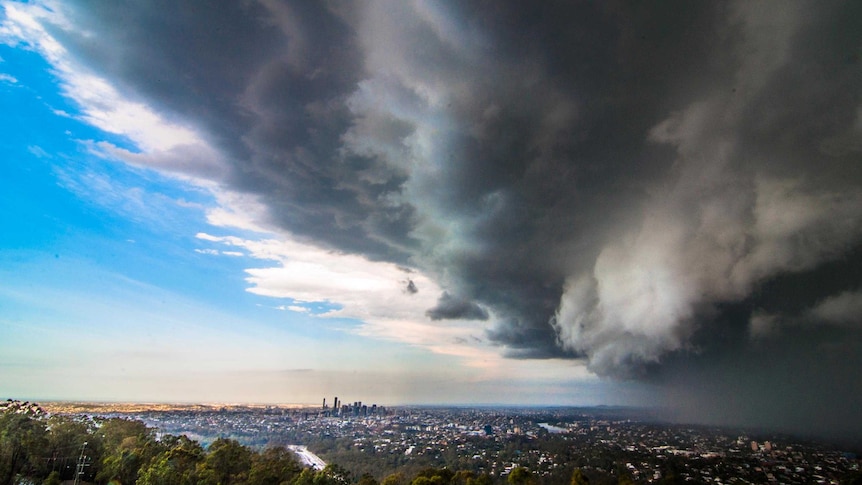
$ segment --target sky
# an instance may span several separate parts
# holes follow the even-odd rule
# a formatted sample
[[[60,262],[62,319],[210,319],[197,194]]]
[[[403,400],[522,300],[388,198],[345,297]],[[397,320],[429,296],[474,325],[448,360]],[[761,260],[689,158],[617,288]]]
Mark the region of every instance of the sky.
[[[189,1],[2,1],[0,5],[0,164],[0,390],[11,397],[76,400],[315,403],[327,396],[385,404],[415,403],[596,405],[617,404],[661,407],[677,420],[757,426],[846,438],[862,437],[862,162],[862,5],[851,2],[468,2],[383,0],[302,2],[251,0],[216,5]]]

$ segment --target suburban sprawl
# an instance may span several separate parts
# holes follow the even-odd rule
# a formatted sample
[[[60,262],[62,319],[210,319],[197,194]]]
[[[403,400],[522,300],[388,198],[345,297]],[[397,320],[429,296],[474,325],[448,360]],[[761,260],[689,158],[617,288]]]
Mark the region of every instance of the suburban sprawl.
[[[847,477],[857,477],[861,462],[854,453],[808,440],[743,430],[662,423],[643,411],[624,408],[529,408],[387,407],[358,403],[340,404],[335,400],[334,405],[313,407],[225,405],[194,406],[52,405],[54,412],[98,415],[138,420],[166,435],[185,435],[205,446],[219,438],[229,438],[249,447],[291,446],[306,466],[320,468],[333,462],[352,472],[353,476],[372,475],[378,480],[400,471],[407,475],[431,467],[485,474],[502,484],[515,469],[526,469],[535,483],[567,483],[577,468],[594,483],[686,483],[741,484],[749,483],[822,484],[850,483]]]

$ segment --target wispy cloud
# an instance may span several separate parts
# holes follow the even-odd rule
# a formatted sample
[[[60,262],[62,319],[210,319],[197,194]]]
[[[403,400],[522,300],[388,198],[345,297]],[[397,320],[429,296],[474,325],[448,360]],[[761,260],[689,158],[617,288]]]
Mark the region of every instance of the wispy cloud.
[[[247,269],[250,292],[265,296],[307,303],[324,302],[337,305],[339,309],[317,315],[326,318],[351,318],[361,323],[352,331],[368,337],[392,340],[426,348],[438,353],[463,357],[468,364],[487,366],[499,361],[499,356],[479,336],[483,336],[483,327],[467,321],[451,321],[445,324],[432,321],[426,314],[427,309],[434,306],[442,291],[433,281],[417,271],[406,273],[403,268],[391,263],[371,261],[363,257],[326,250],[296,241],[283,233],[279,239],[252,240],[231,236],[216,236],[200,232],[197,237],[202,240],[245,249],[253,258],[278,262],[277,266]],[[289,305],[280,308],[307,313],[307,308],[295,305]],[[416,288],[416,292],[406,291],[411,283]]]

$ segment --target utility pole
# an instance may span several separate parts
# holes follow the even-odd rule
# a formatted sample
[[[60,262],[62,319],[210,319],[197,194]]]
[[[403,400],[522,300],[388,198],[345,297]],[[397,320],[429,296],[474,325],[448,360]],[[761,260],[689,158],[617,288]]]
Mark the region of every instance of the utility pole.
[[[74,481],[74,485],[79,485],[81,482],[81,477],[84,473],[85,466],[90,466],[86,462],[84,453],[86,447],[88,443],[84,442],[81,448],[81,451],[77,463],[76,471]]]

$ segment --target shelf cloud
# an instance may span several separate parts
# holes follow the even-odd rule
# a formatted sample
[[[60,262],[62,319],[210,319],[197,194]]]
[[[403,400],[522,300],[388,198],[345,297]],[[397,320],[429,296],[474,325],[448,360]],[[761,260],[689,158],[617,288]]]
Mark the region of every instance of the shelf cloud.
[[[126,162],[199,179],[260,203],[267,224],[319,248],[418,271],[434,282],[435,295],[403,274],[405,291],[432,301],[415,319],[473,321],[483,339],[509,358],[580,358],[598,376],[654,383],[683,415],[720,421],[765,422],[801,431],[815,430],[798,419],[828,409],[829,416],[813,420],[818,428],[858,436],[862,429],[856,410],[862,408],[862,327],[858,326],[862,265],[862,5],[850,2],[597,3],[541,2],[286,2],[263,0],[212,5],[200,2],[73,2],[60,8],[67,21],[44,21],[74,59],[173,122],[189,127],[188,139],[147,155],[101,146]],[[269,273],[249,270],[256,285]]]

